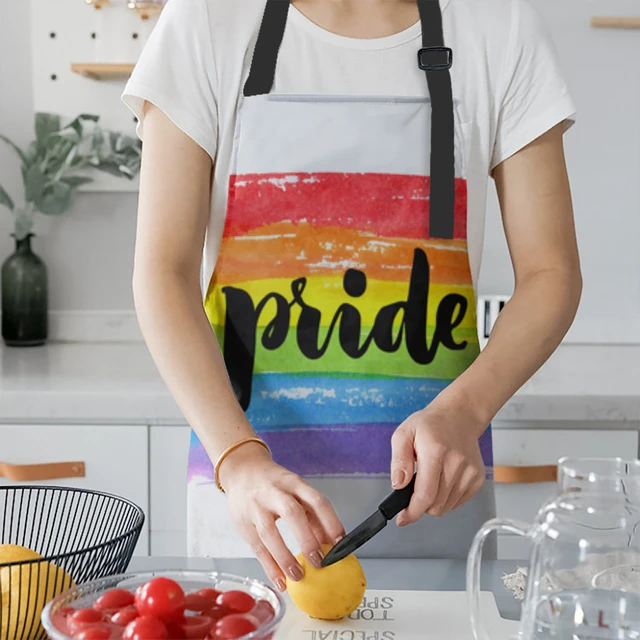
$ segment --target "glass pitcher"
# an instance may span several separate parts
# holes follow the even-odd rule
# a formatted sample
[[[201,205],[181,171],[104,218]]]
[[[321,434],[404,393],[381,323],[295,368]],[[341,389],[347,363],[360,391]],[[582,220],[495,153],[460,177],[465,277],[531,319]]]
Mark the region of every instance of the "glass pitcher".
[[[470,550],[467,571],[467,589],[470,600],[472,629],[476,640],[487,640],[488,636],[482,624],[480,600],[480,569],[483,544],[490,533],[500,531],[527,537],[533,543],[521,624],[521,639],[526,640],[615,640],[640,639],[640,595],[623,591],[593,589],[592,577],[610,566],[640,565],[640,506],[631,502],[622,493],[569,492],[559,496],[543,505],[532,526],[509,520],[497,519],[488,522],[477,534]]]
[[[617,493],[622,494],[632,501],[640,502],[640,460],[627,460],[619,458],[575,458],[565,457],[558,460],[557,477],[557,488],[559,494],[569,491],[585,491],[601,493]]]

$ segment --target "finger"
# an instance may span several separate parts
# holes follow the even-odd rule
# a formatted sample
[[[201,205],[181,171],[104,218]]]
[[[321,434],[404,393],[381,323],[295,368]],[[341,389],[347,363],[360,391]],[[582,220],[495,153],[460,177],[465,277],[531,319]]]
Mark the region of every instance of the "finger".
[[[310,525],[320,545],[324,545],[333,546],[334,542],[327,533],[324,528],[322,524],[314,513],[310,511],[307,511],[307,517]]]
[[[426,457],[418,458],[415,488],[411,501],[407,509],[400,514],[398,524],[402,526],[415,522],[431,507],[438,494],[445,453],[444,448],[434,446]]]
[[[320,526],[323,532],[321,539],[327,540],[327,544],[335,544],[345,536],[345,529],[330,501],[322,494],[305,483],[301,483],[296,489],[296,494],[308,513],[312,515],[310,519],[315,523]]]
[[[454,454],[447,457],[443,465],[440,483],[437,496],[432,505],[426,512],[429,515],[439,517],[446,513],[446,505],[454,491],[459,494],[462,491],[456,491],[466,466],[465,461],[463,456],[457,456]]]
[[[394,433],[391,441],[392,449],[391,472],[391,482],[394,489],[400,489],[405,487],[410,481],[414,474],[415,462],[415,455],[413,434],[407,429],[398,428]]]
[[[241,534],[250,546],[256,558],[260,563],[264,570],[268,578],[276,587],[281,592],[286,590],[286,583],[284,575],[280,567],[262,541],[259,536],[254,526],[250,526],[245,530],[241,530]]]
[[[322,559],[322,551],[318,540],[309,522],[307,514],[302,504],[293,496],[289,494],[280,494],[276,508],[276,512],[278,516],[284,520],[298,543],[302,552],[313,567],[320,568]],[[297,579],[292,574],[292,579]]]
[[[295,581],[301,580],[305,573],[302,568],[285,543],[276,525],[275,519],[272,514],[265,514],[255,524],[258,536],[279,567],[283,574]]]
[[[463,493],[452,508],[454,510],[460,507],[476,495],[480,490],[484,484],[485,480],[485,475],[483,471],[474,468],[473,472],[471,475],[467,490],[463,492]]]

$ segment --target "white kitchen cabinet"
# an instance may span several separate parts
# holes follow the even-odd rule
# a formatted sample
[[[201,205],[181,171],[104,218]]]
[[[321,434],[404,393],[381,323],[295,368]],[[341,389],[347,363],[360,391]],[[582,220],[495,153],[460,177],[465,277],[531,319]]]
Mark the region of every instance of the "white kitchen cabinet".
[[[494,428],[494,464],[502,466],[534,466],[555,464],[562,456],[583,457],[613,457],[636,458],[638,449],[638,431],[610,430]],[[497,516],[517,519],[528,523],[532,521],[543,502],[556,493],[556,483],[538,483],[536,484],[496,484]],[[505,535],[499,537],[498,552],[500,559],[523,559],[529,556],[529,544],[527,540],[515,536]]]
[[[141,507],[148,516],[149,501],[148,430],[146,426],[94,426],[0,425],[0,462],[17,465],[38,464],[60,462],[84,462],[86,476],[25,483],[61,486],[70,486],[103,491],[128,498]],[[136,551],[136,555],[149,555],[148,520],[145,524]],[[0,478],[0,485],[20,484],[6,478]]]
[[[150,483],[151,489],[150,500],[151,516],[150,520],[151,536],[151,554],[155,556],[186,556],[187,490],[187,471],[188,455],[191,430],[185,426],[159,426],[150,428]]]

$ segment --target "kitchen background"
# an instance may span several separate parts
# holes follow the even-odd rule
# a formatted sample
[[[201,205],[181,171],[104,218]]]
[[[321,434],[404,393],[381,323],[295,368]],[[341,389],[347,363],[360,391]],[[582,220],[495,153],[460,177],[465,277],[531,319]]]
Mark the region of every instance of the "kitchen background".
[[[184,556],[186,459],[189,431],[155,371],[137,330],[130,287],[137,197],[134,183],[103,177],[76,197],[70,212],[60,217],[38,217],[34,249],[49,267],[50,343],[32,350],[0,347],[0,463],[20,465],[67,461],[82,463],[75,477],[51,482],[93,487],[132,497],[149,515],[137,553]],[[565,137],[585,283],[580,313],[563,346],[538,375],[509,403],[496,419],[496,465],[550,465],[564,454],[637,456],[640,425],[640,78],[640,0],[531,0],[549,24],[578,110],[578,123]],[[33,138],[33,110],[54,109],[70,117],[99,107],[105,124],[131,134],[135,123],[117,98],[125,79],[94,80],[71,72],[71,62],[133,62],[155,20],[143,21],[120,0],[98,12],[80,0],[33,0],[29,2],[3,2],[0,11],[0,131],[23,147]],[[482,296],[509,296],[514,280],[494,194],[490,196],[480,288]],[[498,485],[499,514],[530,520],[543,497],[553,491],[551,483]],[[10,149],[0,146],[0,183],[15,197],[22,193],[19,165]],[[4,208],[0,212],[0,260],[13,252],[11,215]],[[638,29],[594,28],[593,16],[635,17]],[[526,542],[502,537],[499,552],[506,559],[526,556]],[[123,30],[108,46],[101,37],[115,29]],[[109,10],[122,16],[110,24]],[[72,17],[85,11],[79,23]]]

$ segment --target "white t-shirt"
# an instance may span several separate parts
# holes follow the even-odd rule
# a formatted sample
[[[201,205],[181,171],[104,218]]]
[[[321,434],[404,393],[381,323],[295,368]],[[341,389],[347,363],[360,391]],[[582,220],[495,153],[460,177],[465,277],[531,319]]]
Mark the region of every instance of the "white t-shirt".
[[[478,280],[482,251],[488,178],[492,169],[557,124],[572,121],[574,108],[548,33],[527,0],[440,0],[443,16],[445,44],[454,50],[452,81],[468,146],[468,249],[474,285]],[[206,287],[213,272],[223,229],[236,114],[248,72],[266,0],[169,0],[124,91],[123,99],[139,119],[138,134],[144,137],[143,101],[151,101],[215,160],[212,207],[203,261],[203,283]],[[336,35],[314,24],[292,5],[279,55],[272,93],[396,96],[429,96],[424,72],[418,68],[416,54],[422,43],[420,22],[393,36],[373,39],[356,39]]]

